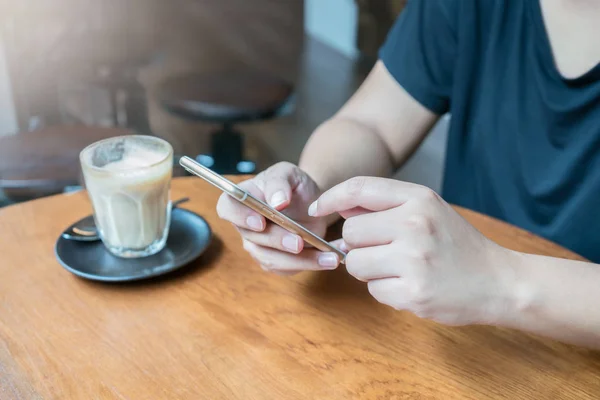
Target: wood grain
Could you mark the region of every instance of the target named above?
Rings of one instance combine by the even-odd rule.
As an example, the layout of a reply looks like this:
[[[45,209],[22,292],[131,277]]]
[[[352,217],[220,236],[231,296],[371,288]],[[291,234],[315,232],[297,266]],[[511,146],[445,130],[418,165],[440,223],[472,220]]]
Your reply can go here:
[[[263,273],[242,250],[235,229],[218,219],[214,210],[219,192],[196,178],[179,178],[173,182],[172,197],[190,196],[192,200],[184,206],[204,216],[214,228],[215,239],[207,254],[181,272],[150,282],[120,285],[95,284],[75,277],[60,267],[53,255],[54,241],[66,225],[91,211],[85,193],[54,197],[0,209],[0,399],[442,399],[595,399],[600,393],[600,354],[509,330],[484,327],[448,328],[381,305],[370,297],[364,284],[352,279],[343,269],[322,273],[305,273],[291,279]],[[525,251],[564,257],[577,257],[563,249],[510,226],[462,209],[462,214],[486,235],[506,246]]]

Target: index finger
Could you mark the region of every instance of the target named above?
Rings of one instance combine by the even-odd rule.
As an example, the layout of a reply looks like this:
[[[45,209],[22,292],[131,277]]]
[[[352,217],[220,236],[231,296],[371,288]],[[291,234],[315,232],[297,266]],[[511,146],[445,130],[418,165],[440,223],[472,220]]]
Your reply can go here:
[[[408,200],[417,196],[425,191],[430,190],[422,186],[397,180],[371,177],[355,177],[335,186],[320,196],[309,208],[309,215],[316,217],[320,217],[335,213],[339,213],[359,207],[371,211],[382,211],[402,205]]]

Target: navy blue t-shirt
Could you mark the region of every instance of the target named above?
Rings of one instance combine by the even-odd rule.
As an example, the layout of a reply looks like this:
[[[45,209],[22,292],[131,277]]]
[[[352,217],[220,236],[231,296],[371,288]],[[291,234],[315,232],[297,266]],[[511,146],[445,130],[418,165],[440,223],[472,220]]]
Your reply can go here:
[[[538,0],[411,0],[397,21],[380,52],[380,57],[388,70],[408,93],[427,108],[438,114],[452,113],[442,195],[448,201],[502,219],[554,241],[596,262],[600,262],[600,125],[600,64],[576,79],[565,79],[557,69]]]

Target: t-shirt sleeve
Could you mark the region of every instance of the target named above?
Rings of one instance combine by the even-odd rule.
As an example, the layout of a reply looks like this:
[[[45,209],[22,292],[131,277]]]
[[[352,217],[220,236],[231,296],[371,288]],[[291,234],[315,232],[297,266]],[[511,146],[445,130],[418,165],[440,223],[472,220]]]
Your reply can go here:
[[[454,68],[457,49],[457,27],[458,7],[461,0],[410,0],[396,21],[379,53],[379,57],[389,72],[406,91],[420,103],[435,113],[444,115],[449,109],[453,83]]]

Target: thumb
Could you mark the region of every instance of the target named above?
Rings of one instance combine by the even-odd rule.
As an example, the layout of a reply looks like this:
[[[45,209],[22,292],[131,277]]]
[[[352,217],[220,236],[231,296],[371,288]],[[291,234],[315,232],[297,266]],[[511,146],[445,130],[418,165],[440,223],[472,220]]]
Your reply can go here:
[[[278,210],[283,210],[290,204],[293,190],[298,186],[301,180],[299,174],[299,169],[291,164],[282,163],[274,166],[264,172],[260,178],[260,185],[262,186],[265,198],[268,204],[272,207]]]
[[[293,190],[292,186],[288,180],[280,178],[274,178],[265,182],[264,189],[265,198],[269,205],[274,208],[278,210],[285,209],[289,205],[291,201],[292,191]]]

